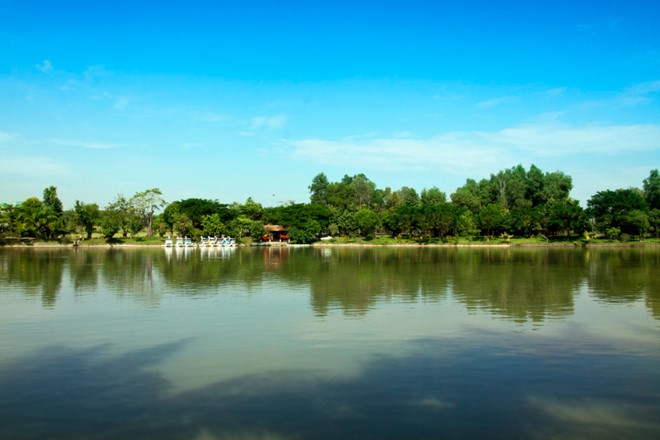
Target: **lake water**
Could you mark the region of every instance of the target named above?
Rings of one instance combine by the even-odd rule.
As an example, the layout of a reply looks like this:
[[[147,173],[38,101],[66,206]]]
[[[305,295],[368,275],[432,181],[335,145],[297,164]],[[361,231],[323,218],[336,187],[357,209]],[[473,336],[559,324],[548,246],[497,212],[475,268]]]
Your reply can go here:
[[[291,248],[191,249],[0,249],[0,439],[321,439],[660,439],[660,249],[617,249]]]

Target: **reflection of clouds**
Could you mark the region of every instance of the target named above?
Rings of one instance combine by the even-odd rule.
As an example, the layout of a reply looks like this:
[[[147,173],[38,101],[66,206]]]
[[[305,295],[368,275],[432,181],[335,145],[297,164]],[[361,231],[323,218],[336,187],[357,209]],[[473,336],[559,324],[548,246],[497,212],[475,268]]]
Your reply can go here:
[[[216,436],[211,433],[207,429],[203,429],[193,440],[285,440],[295,438],[293,437],[283,436],[278,434],[260,430],[250,431],[241,431],[228,434],[224,434],[220,436]]]
[[[652,434],[657,433],[660,428],[660,421],[654,421],[660,410],[659,406],[651,406],[613,400],[597,399],[562,399],[539,397],[530,397],[529,401],[532,406],[538,408],[546,414],[564,423],[563,429],[569,432],[557,432],[557,438],[565,438],[569,433],[571,437],[577,436],[581,438],[623,438],[632,433],[638,433],[641,438],[645,438],[644,433],[649,434],[648,438],[652,438]]]
[[[439,411],[449,409],[454,407],[453,403],[443,401],[433,396],[428,396],[430,397],[423,398],[412,403],[416,406],[422,407],[427,409]]]

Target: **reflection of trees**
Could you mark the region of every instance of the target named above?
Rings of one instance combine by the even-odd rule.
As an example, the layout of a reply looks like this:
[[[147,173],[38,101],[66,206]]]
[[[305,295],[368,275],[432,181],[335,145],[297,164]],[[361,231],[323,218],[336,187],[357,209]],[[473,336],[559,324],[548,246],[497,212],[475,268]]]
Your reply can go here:
[[[160,250],[153,252],[154,264],[168,288],[174,289],[182,294],[199,294],[200,292],[217,293],[217,288],[240,284],[242,288],[250,290],[257,285],[261,284],[264,278],[264,261],[256,250],[246,249],[211,248],[209,249],[190,249]]]
[[[65,262],[69,251],[60,249],[54,250],[14,249],[1,253],[0,278],[3,284],[8,286],[17,285],[29,296],[41,296],[44,307],[49,308],[54,307],[59,292],[60,292]]]
[[[324,314],[333,307],[339,307],[349,314],[365,314],[378,301],[395,298],[402,301],[417,301],[419,297],[437,299],[444,296],[451,286],[455,298],[470,308],[479,308],[523,322],[529,319],[538,322],[552,316],[561,317],[573,311],[573,293],[581,282],[584,263],[580,252],[573,252],[541,250],[426,248],[372,248],[366,249],[317,249],[312,258],[307,254],[302,254],[300,260],[295,262],[296,271],[308,271],[313,308],[317,314]]]
[[[454,296],[470,309],[478,308],[514,319],[519,322],[533,321],[540,322],[549,317],[562,317],[573,312],[573,295],[582,280],[584,271],[584,259],[581,251],[573,251],[542,249],[482,249],[457,252],[455,260],[455,267],[452,278]]]
[[[83,249],[76,249],[71,256],[69,260],[69,266],[70,276],[75,292],[79,292],[88,289],[92,290],[96,288],[98,283],[98,276],[99,268],[105,263],[106,251],[91,251]]]
[[[160,303],[161,292],[159,283],[155,283],[153,262],[154,256],[153,251],[119,250],[109,249],[106,254],[102,272],[104,282],[120,296],[126,295],[146,305],[154,306]]]
[[[438,254],[421,249],[410,250],[395,248],[369,249],[322,249],[313,251],[313,255],[306,254],[302,255],[310,268],[308,273],[312,299],[312,307],[317,314],[324,315],[333,307],[340,307],[347,314],[363,315],[378,301],[395,298],[402,301],[416,301],[420,295],[426,297],[438,297],[446,292],[447,281],[444,269],[438,261]]]
[[[573,293],[586,281],[593,296],[604,302],[631,302],[644,300],[654,317],[660,317],[660,249],[553,249],[487,248],[483,249],[441,248],[273,248],[251,249],[76,249],[13,249],[1,253],[0,278],[9,285],[17,284],[29,295],[41,295],[45,307],[53,307],[61,285],[63,273],[67,267],[74,292],[95,291],[101,285],[122,296],[129,296],[151,307],[160,303],[163,292],[185,295],[212,295],[235,290],[259,291],[266,283],[274,282],[293,288],[309,289],[313,312],[324,316],[331,308],[338,308],[350,315],[363,316],[380,301],[396,300],[404,302],[425,299],[438,300],[449,292],[469,309],[479,309],[522,322],[540,322],[549,317],[562,317],[573,312]]]
[[[660,290],[660,277],[658,273],[660,254],[656,249],[600,249],[589,252],[589,283],[592,294],[601,301],[616,303],[637,301],[645,297],[652,302]]]

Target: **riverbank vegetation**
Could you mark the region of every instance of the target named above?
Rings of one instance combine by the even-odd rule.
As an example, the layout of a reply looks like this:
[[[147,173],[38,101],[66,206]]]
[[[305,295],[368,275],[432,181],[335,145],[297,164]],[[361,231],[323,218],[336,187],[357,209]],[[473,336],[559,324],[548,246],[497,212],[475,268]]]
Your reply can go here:
[[[656,168],[641,183],[641,188],[605,189],[594,194],[583,207],[569,195],[573,187],[571,177],[559,171],[545,172],[533,165],[527,170],[519,165],[478,180],[471,179],[449,196],[436,186],[419,191],[405,185],[398,189],[380,188],[365,175],[344,176],[341,181],[331,182],[323,172],[314,177],[309,185],[310,199],[307,203],[289,203],[274,207],[264,207],[250,197],[244,203],[192,198],[167,203],[158,187],[141,191],[128,198],[120,194],[104,208],[93,202],[76,201],[72,209],[65,210],[54,186],[45,189],[41,198],[32,197],[18,204],[0,204],[0,244],[38,241],[105,243],[157,244],[166,236],[187,236],[192,237],[230,235],[245,243],[259,242],[268,236],[265,226],[269,224],[282,225],[286,231],[285,239],[298,243],[314,243],[322,237],[333,243],[358,244],[457,244],[500,243],[541,244],[571,242],[609,242],[656,241],[660,236],[660,176]]]

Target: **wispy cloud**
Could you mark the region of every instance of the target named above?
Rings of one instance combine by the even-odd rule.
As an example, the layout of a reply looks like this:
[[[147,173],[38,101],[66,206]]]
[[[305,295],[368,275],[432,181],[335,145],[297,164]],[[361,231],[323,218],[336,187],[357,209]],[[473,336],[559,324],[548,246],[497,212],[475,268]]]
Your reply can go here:
[[[250,128],[253,130],[262,129],[275,130],[283,128],[287,123],[287,117],[284,115],[277,115],[273,116],[257,116],[253,117],[250,121]]]
[[[226,122],[232,119],[231,118],[230,116],[226,114],[209,112],[204,114],[200,116],[200,120],[203,122],[213,123],[222,122]]]
[[[288,118],[284,115],[276,115],[272,116],[256,116],[242,123],[242,125],[247,125],[247,129],[240,131],[240,135],[248,137],[253,136],[259,131],[272,131],[282,129],[288,122]]]
[[[101,150],[118,148],[121,146],[117,144],[102,143],[98,142],[89,142],[74,140],[55,138],[49,139],[49,143],[56,145],[67,146],[80,148]]]
[[[495,98],[487,100],[482,101],[477,104],[478,107],[482,109],[486,109],[502,105],[510,102],[514,99],[510,97],[497,97],[499,98]]]
[[[126,96],[120,96],[115,99],[113,106],[114,109],[119,110],[125,110],[128,106],[130,102],[130,99]]]
[[[542,97],[549,98],[555,98],[563,95],[567,92],[568,88],[566,87],[557,87],[553,88],[547,89],[540,93]]]
[[[17,138],[18,138],[18,134],[16,133],[12,133],[8,132],[0,131],[0,142],[8,142]]]
[[[596,426],[605,429],[614,429],[629,428],[648,430],[657,430],[660,425],[653,416],[653,407],[612,400],[585,399],[581,400],[564,400],[536,397],[531,397],[529,400],[531,405],[541,409],[549,415],[568,424],[575,424],[574,427],[579,429],[587,426],[592,429]],[[572,435],[569,437],[583,437],[580,435]]]
[[[111,76],[113,74],[102,65],[92,65],[87,68],[83,73],[84,78],[89,81],[94,80],[100,78]]]
[[[327,165],[392,170],[428,170],[439,169],[449,173],[461,175],[477,172],[486,172],[524,160],[534,161],[541,158],[564,157],[588,154],[615,155],[621,153],[659,151],[660,147],[660,125],[619,125],[601,126],[597,125],[573,126],[554,124],[537,124],[512,127],[497,131],[468,131],[443,133],[429,138],[406,138],[386,137],[362,139],[352,137],[333,140],[312,138],[289,141],[294,158],[311,161]]]
[[[51,61],[49,60],[43,60],[42,62],[36,65],[35,66],[36,69],[43,73],[48,73],[53,70],[53,65]]]
[[[67,165],[54,161],[51,158],[39,156],[26,156],[24,157],[7,157],[3,158],[3,174],[30,177],[37,177],[60,176],[70,174],[70,170]]]
[[[629,94],[641,95],[652,94],[650,93],[660,92],[660,80],[654,81],[646,82],[635,84],[625,89],[625,92]]]

